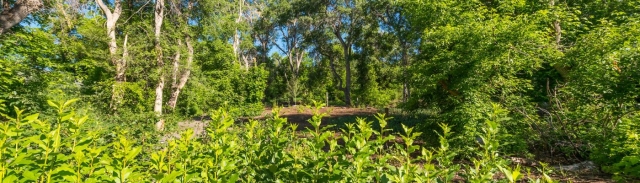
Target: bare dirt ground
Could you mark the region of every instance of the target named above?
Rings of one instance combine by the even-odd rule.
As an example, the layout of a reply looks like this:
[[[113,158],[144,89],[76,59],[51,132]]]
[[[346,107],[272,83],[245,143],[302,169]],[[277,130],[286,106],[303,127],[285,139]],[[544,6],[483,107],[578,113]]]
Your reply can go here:
[[[335,122],[355,122],[356,117],[370,117],[378,113],[384,113],[384,111],[380,111],[374,108],[358,108],[336,107],[323,107],[318,111],[330,115],[325,117],[321,120],[323,121],[321,126],[325,126],[331,123],[335,124]],[[562,171],[556,171],[552,176],[553,179],[563,182],[588,183],[611,183],[615,182],[610,176],[602,173],[597,170],[589,170],[585,171],[578,171],[574,172]],[[308,121],[313,115],[313,111],[307,108],[300,106],[292,106],[290,107],[285,107],[280,109],[279,114],[282,117],[286,118],[289,123],[297,124],[298,126],[297,130],[302,131],[308,128],[312,128],[312,125]],[[206,120],[195,120],[186,121],[178,123],[178,130],[184,130],[190,128],[194,130],[196,136],[205,134]],[[269,117],[273,110],[272,108],[265,108],[261,115],[253,117],[240,119],[241,122],[251,119],[260,120]],[[398,137],[392,143],[402,143],[402,139]],[[173,134],[166,138],[178,137],[178,134]],[[423,141],[417,141],[418,145],[424,145]],[[336,138],[340,136],[340,132],[335,133]],[[537,175],[533,175],[532,178],[538,177]],[[559,167],[563,165],[557,165],[553,167]],[[305,135],[301,134],[302,139]]]
[[[342,118],[348,118],[361,117],[372,116],[376,114],[378,110],[374,108],[358,108],[336,107],[323,107],[317,112],[329,114],[322,119],[322,127],[328,124],[332,121],[339,120]],[[280,117],[287,118],[288,123],[298,124],[298,130],[302,130],[312,127],[308,120],[312,118],[313,114],[313,110],[300,106],[294,106],[290,107],[281,108],[279,112]],[[252,119],[256,119],[260,120],[265,118],[273,112],[273,108],[265,108],[265,109],[260,116],[253,117]],[[248,118],[243,119],[247,120]]]

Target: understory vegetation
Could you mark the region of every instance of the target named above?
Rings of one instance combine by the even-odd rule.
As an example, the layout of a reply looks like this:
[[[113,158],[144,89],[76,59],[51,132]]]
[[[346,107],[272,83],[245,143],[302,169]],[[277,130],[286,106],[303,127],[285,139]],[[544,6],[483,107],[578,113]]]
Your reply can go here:
[[[5,182],[201,182],[419,182],[450,182],[457,179],[469,182],[483,182],[494,181],[494,175],[503,175],[499,182],[513,182],[524,180],[531,182],[554,182],[543,169],[527,170],[527,174],[522,174],[520,166],[511,167],[500,151],[499,123],[504,120],[505,110],[495,105],[491,113],[486,115],[481,144],[468,149],[475,153],[471,158],[473,165],[461,165],[453,161],[459,152],[450,148],[451,129],[445,124],[440,125],[442,133],[431,132],[440,139],[440,147],[428,148],[418,146],[413,143],[421,133],[403,125],[403,132],[391,132],[387,127],[388,118],[383,114],[376,115],[377,127],[371,122],[359,119],[337,132],[329,130],[332,126],[321,126],[322,118],[328,114],[319,112],[322,104],[318,105],[313,109],[314,115],[308,122],[313,126],[303,131],[296,131],[298,125],[287,123],[286,118],[279,117],[277,108],[266,121],[251,120],[245,123],[238,124],[223,110],[213,111],[205,135],[194,135],[193,128],[182,132],[179,138],[167,140],[163,143],[144,142],[132,137],[132,132],[120,127],[113,131],[102,127],[99,122],[77,114],[74,109],[73,101],[48,102],[58,114],[50,119],[34,114],[28,115],[16,108],[16,117],[3,116],[9,119],[0,124],[0,181]]]
[[[640,0],[630,0],[240,0],[2,0],[0,4],[0,143],[0,177],[2,182],[154,182],[261,182],[488,182],[549,182],[551,176],[562,179],[565,171],[552,168],[581,163],[595,163],[594,174],[609,181],[632,182],[640,180]],[[311,105],[315,112],[309,121],[278,115],[277,108],[306,110]],[[330,118],[331,113],[319,107],[378,111],[382,115],[348,113],[349,118]],[[535,165],[511,162],[514,158],[531,160]],[[189,122],[197,120],[206,130],[198,130]]]

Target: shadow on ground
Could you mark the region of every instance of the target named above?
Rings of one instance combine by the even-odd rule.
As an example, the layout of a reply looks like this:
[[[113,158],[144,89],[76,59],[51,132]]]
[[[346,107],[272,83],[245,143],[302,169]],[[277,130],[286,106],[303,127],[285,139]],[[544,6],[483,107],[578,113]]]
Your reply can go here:
[[[429,118],[427,115],[411,116],[393,111],[380,110],[373,108],[358,108],[336,107],[324,107],[319,110],[319,112],[328,114],[327,116],[323,117],[321,127],[325,127],[329,125],[335,126],[330,130],[338,131],[342,128],[346,128],[346,124],[352,123],[356,123],[359,117],[372,124],[374,128],[379,128],[379,122],[374,116],[379,113],[384,115],[389,118],[387,127],[395,132],[401,132],[402,128],[401,125],[403,124],[409,127],[414,127],[425,119]],[[299,106],[281,108],[279,112],[280,117],[286,118],[289,123],[296,124],[298,125],[297,131],[301,131],[314,127],[308,122],[313,116],[313,111]],[[263,120],[269,118],[272,114],[272,108],[268,108],[259,116],[248,118],[240,118],[238,122],[246,122],[251,119],[258,120]]]

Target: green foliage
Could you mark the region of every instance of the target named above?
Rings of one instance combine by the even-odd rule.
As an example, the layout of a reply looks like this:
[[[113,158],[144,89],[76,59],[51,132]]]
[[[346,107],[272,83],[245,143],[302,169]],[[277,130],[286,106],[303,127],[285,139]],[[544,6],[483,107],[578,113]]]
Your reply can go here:
[[[485,119],[485,123],[481,128],[483,134],[476,137],[477,149],[471,148],[471,152],[477,152],[472,156],[471,160],[473,164],[467,167],[468,182],[484,182],[491,181],[495,173],[499,171],[505,172],[506,169],[503,168],[506,164],[505,160],[500,158],[499,150],[501,145],[501,141],[503,142],[507,139],[501,139],[499,135],[501,123],[510,120],[506,115],[507,111],[496,104],[492,104],[492,111]],[[507,177],[511,182],[515,182],[517,178],[512,171]]]
[[[129,82],[124,84],[122,92],[126,93],[124,98],[122,102],[122,107],[128,108],[127,112],[138,113],[142,113],[150,111],[150,107],[152,102],[150,97],[151,93],[149,90],[144,90],[144,83],[136,82]]]
[[[588,158],[604,162],[604,153],[621,147],[601,144],[625,136],[619,129],[620,120],[636,110],[635,106],[638,100],[639,76],[632,68],[638,68],[638,14],[630,11],[639,6],[637,2],[613,2],[539,1],[406,1],[401,5],[407,9],[409,24],[422,32],[421,37],[420,57],[411,63],[412,99],[404,105],[407,109],[427,109],[438,113],[432,121],[455,125],[457,134],[468,139],[481,133],[481,122],[491,103],[497,103],[506,109],[511,120],[499,122],[503,132],[498,133],[505,141],[500,148],[505,153],[529,156],[528,151],[542,156],[565,157],[581,160]],[[456,147],[469,147],[474,143],[462,140]],[[431,129],[433,122],[423,124],[423,131]]]
[[[1,99],[5,99],[10,95],[12,86],[15,82],[17,82],[13,72],[11,66],[8,61],[6,61],[2,59],[0,59],[0,93],[3,93],[0,95],[0,99],[2,101],[0,105],[6,105],[4,100]],[[7,112],[5,111],[0,111],[1,112]]]
[[[477,3],[436,6],[434,11],[446,14],[456,10],[462,10],[455,19],[433,20],[433,25],[427,29],[422,39],[431,41],[423,42],[422,48],[424,60],[418,60],[412,67],[412,85],[416,88],[412,93],[412,98],[406,106],[410,109],[427,108],[438,112],[442,121],[456,126],[461,135],[473,135],[478,129],[478,123],[483,118],[477,114],[486,113],[482,110],[490,108],[490,102],[496,102],[510,109],[530,107],[529,98],[525,94],[532,90],[531,75],[541,68],[544,60],[558,54],[549,43],[546,37],[547,33],[541,30],[540,24],[543,20],[544,16],[540,14],[522,15],[502,15],[491,11],[491,7]],[[526,129],[524,125],[515,123],[504,127],[510,129]],[[513,117],[523,118],[514,113]],[[527,133],[515,133],[514,135]]]
[[[358,106],[365,106],[386,107],[395,100],[398,100],[399,96],[398,91],[398,85],[392,82],[388,81],[392,78],[396,78],[397,73],[393,73],[396,69],[391,65],[386,65],[383,63],[370,56],[357,63],[357,76],[354,95],[355,99],[354,103]]]
[[[269,73],[262,66],[252,67],[247,70],[241,68],[234,60],[233,53],[230,46],[220,41],[214,41],[201,46],[206,52],[199,54],[197,61],[200,67],[194,69],[193,76],[188,83],[181,100],[179,101],[178,110],[181,114],[188,116],[203,115],[208,111],[221,108],[225,109],[234,116],[249,116],[259,114],[263,109],[262,101],[265,97],[266,81]]]
[[[613,133],[612,138],[604,140],[600,143],[596,144],[602,147],[597,149],[591,155],[592,159],[603,167],[603,170],[614,175],[614,178],[620,181],[624,181],[628,179],[636,178],[640,178],[640,162],[638,158],[640,157],[640,129],[640,119],[637,112],[630,116],[621,119]]]
[[[395,133],[386,128],[388,117],[377,115],[379,129],[374,128],[370,122],[361,119],[349,124],[339,133],[327,130],[331,126],[322,126],[322,118],[327,115],[319,112],[324,104],[316,102],[313,108],[314,116],[309,121],[312,126],[302,131],[296,131],[298,124],[288,124],[285,118],[280,117],[276,108],[272,117],[263,122],[252,120],[243,124],[236,124],[231,116],[223,110],[213,111],[204,137],[194,136],[194,131],[190,129],[182,132],[179,138],[170,140],[165,144],[140,145],[139,140],[131,140],[124,128],[119,130],[111,140],[103,138],[113,129],[91,128],[91,123],[97,123],[86,116],[78,116],[71,106],[76,100],[48,103],[57,114],[54,120],[42,120],[38,114],[26,115],[23,110],[16,109],[16,115],[0,123],[0,180],[12,182],[105,182],[237,182],[253,182],[257,180],[279,182],[451,182],[461,167],[453,162],[456,153],[449,146],[450,128],[442,123],[443,133],[439,134],[441,142],[440,148],[428,149],[413,144],[420,133],[404,125],[404,133]],[[487,123],[484,139],[488,142],[478,154],[490,153],[491,157],[481,156],[483,160],[497,160],[494,154],[496,150],[493,138],[498,128],[490,118]],[[397,138],[403,139],[389,146]]]
[[[541,138],[546,140],[537,144],[545,149],[557,148],[557,144],[572,144],[562,149],[561,153],[584,157],[588,157],[604,166],[610,165],[610,162],[617,162],[621,157],[608,153],[614,149],[623,148],[607,144],[614,139],[626,138],[626,132],[620,130],[621,120],[627,118],[637,110],[636,106],[639,98],[638,72],[628,70],[637,67],[640,63],[638,58],[640,51],[635,44],[638,37],[638,27],[637,18],[627,17],[628,21],[618,24],[611,21],[603,20],[595,25],[589,25],[593,28],[589,33],[581,34],[579,39],[572,48],[567,50],[564,58],[560,59],[560,64],[571,67],[565,82],[548,91],[547,106],[543,107],[546,114],[541,121],[535,123]],[[607,161],[605,157],[613,158],[615,161]]]
[[[267,181],[382,182],[451,182],[457,172],[469,182],[488,182],[501,172],[508,182],[523,181],[520,167],[508,167],[502,156],[543,156],[594,161],[620,181],[638,178],[638,108],[640,100],[640,23],[640,0],[605,1],[515,0],[510,1],[470,0],[280,1],[165,1],[162,25],[155,40],[155,8],[149,8],[158,1],[103,1],[112,9],[122,2],[122,14],[116,23],[115,32],[106,32],[105,13],[89,1],[47,1],[44,7],[0,37],[0,110],[4,139],[0,175],[6,181],[135,182],[153,180],[160,182],[183,181],[207,182],[263,180]],[[315,116],[310,120],[311,128],[301,133],[276,114],[267,120],[232,124],[238,116],[258,116],[267,104],[286,104],[314,104]],[[402,107],[407,110],[393,120],[383,115],[366,118],[340,118],[323,125],[320,104],[314,101],[353,107]],[[190,138],[196,132],[186,132],[181,139],[158,145],[158,136],[167,135],[155,130],[153,123],[164,120],[170,132],[180,118],[213,117],[207,137]],[[155,101],[156,87],[161,86],[165,84],[161,100]],[[116,65],[123,66],[124,76],[115,81]],[[427,149],[413,145],[417,137],[426,142]],[[178,99],[176,107],[165,107],[169,98]],[[454,159],[472,161],[467,165],[455,166]],[[62,102],[72,98],[82,99],[78,104]],[[109,33],[114,33],[116,45],[109,44]],[[25,111],[33,111],[41,115],[25,117]],[[400,141],[389,146],[392,137]],[[151,112],[158,104],[162,111]],[[185,46],[188,39],[194,48]],[[127,61],[117,65],[114,60]],[[336,133],[328,130],[343,129]]]
[[[50,85],[60,77],[61,73],[54,70],[54,68],[59,68],[58,59],[52,58],[56,51],[55,46],[53,43],[54,36],[42,30],[34,29],[27,32],[19,32],[11,37],[3,38],[0,42],[0,51],[4,53],[0,58],[0,69],[1,67],[0,82],[0,98],[4,99],[7,103],[13,106],[19,106],[27,109],[40,111],[46,108],[44,104],[47,98],[47,93]]]

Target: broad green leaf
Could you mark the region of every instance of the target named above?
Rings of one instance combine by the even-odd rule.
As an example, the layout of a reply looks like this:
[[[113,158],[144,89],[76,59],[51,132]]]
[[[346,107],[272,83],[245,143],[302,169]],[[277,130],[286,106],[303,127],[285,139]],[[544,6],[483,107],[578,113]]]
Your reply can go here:
[[[6,177],[5,177],[3,181],[3,183],[15,183],[18,179],[18,177],[14,175],[10,175]]]
[[[59,109],[60,107],[54,102],[50,100],[47,100],[48,105],[54,107],[54,108]]]
[[[31,122],[38,119],[39,115],[39,113],[35,113],[35,114],[30,115],[26,117],[24,117],[24,121],[25,120],[29,122]]]
[[[134,148],[129,152],[125,158],[125,159],[129,160],[133,160],[141,151],[142,150],[141,147],[138,147]]]
[[[179,171],[175,171],[168,175],[165,175],[161,180],[161,182],[172,182],[176,180],[178,176],[179,176],[183,173]]]
[[[72,112],[70,113],[65,115],[61,117],[61,121],[67,121],[73,117],[74,113]]]
[[[233,176],[232,174],[230,178],[229,176],[229,179],[225,182],[230,183],[234,183],[238,180],[239,176],[239,174],[233,174]]]
[[[31,181],[36,181],[38,177],[37,177],[35,172],[27,170],[25,170],[22,174],[23,179],[20,181],[24,182]]]
[[[62,106],[62,108],[65,108],[79,100],[80,99],[75,98],[77,99],[72,99],[65,102]]]

